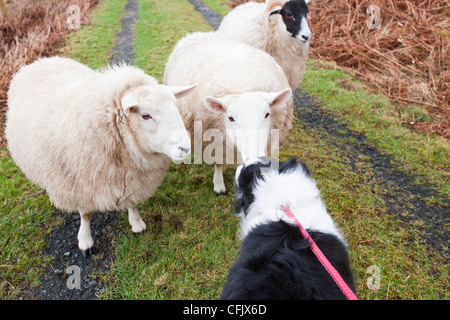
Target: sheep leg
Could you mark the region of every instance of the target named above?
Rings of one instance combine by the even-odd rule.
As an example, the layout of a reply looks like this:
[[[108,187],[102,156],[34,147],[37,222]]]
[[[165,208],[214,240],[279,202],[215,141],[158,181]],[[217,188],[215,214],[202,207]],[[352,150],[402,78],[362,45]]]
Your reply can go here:
[[[146,226],[145,222],[141,219],[139,212],[138,212],[136,207],[132,208],[128,208],[128,212],[129,222],[132,227],[132,231],[135,233],[139,233],[144,231],[145,229],[146,231]]]
[[[225,194],[226,193],[226,189],[223,178],[223,165],[221,165],[215,164],[215,168],[213,180],[214,186],[214,191],[216,194],[217,195]]]
[[[78,245],[84,256],[86,257],[87,255],[92,253],[91,248],[93,247],[94,243],[94,242],[91,235],[90,223],[93,213],[91,212],[80,212],[80,216],[81,220],[80,226],[78,234]]]

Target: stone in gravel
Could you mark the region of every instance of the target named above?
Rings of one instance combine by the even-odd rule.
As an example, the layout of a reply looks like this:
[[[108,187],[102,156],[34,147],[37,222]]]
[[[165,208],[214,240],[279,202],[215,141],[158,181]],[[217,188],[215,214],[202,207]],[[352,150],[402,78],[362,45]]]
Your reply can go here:
[[[58,275],[59,275],[63,273],[63,270],[59,269],[54,269],[54,273]]]

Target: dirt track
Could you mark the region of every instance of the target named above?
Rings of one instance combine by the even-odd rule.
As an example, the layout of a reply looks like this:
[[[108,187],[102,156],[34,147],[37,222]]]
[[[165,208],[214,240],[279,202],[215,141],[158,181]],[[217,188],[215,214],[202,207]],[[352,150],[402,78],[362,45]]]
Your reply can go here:
[[[397,218],[409,222],[419,220],[424,222],[419,229],[428,246],[434,251],[440,252],[448,260],[447,248],[450,240],[444,225],[449,217],[449,206],[429,204],[422,199],[432,196],[440,198],[439,193],[431,185],[416,185],[415,174],[403,171],[393,164],[390,156],[381,152],[370,145],[367,138],[362,134],[354,132],[341,122],[337,116],[323,110],[316,96],[296,90],[295,95],[295,114],[306,130],[311,130],[323,137],[341,151],[346,163],[356,170],[356,159],[361,159],[360,155],[364,155],[363,160],[367,163],[366,170],[370,170],[380,183],[379,187],[389,191],[382,194],[390,212],[399,214]],[[108,271],[111,258],[111,240],[122,232],[129,232],[118,229],[117,224],[121,213],[95,214],[91,225],[92,233],[96,246],[93,256],[84,260],[78,250],[76,236],[80,220],[78,214],[65,214],[56,212],[64,222],[53,229],[46,239],[46,248],[44,254],[54,256],[54,263],[48,268],[40,286],[33,290],[25,299],[95,299],[97,290],[105,286],[99,279],[98,274]],[[117,34],[116,46],[113,50],[114,54],[114,61],[125,60],[132,63],[132,37],[130,26],[136,22],[136,0],[129,0],[122,21],[122,28]],[[69,290],[66,285],[70,275],[65,272],[69,265],[78,265],[82,270],[81,288],[77,290]],[[213,27],[218,27],[218,14],[205,7],[200,0],[189,0]]]
[[[52,232],[47,236],[45,254],[55,257],[54,263],[45,270],[45,277],[39,286],[30,292],[28,299],[59,300],[91,300],[96,298],[96,291],[105,285],[99,282],[99,277],[94,273],[105,272],[109,269],[111,257],[111,240],[122,230],[118,230],[117,223],[120,216],[119,212],[100,213],[94,214],[91,223],[91,231],[95,244],[92,256],[86,259],[79,253],[76,235],[80,225],[80,218],[78,213],[67,214],[56,210],[55,215],[61,217],[63,224],[52,228]],[[134,59],[133,47],[134,35],[132,29],[137,19],[137,0],[128,0],[122,14],[120,30],[116,33],[114,45],[112,52],[111,63],[117,63],[123,61],[127,63],[133,63]],[[74,272],[66,273],[68,267],[74,265],[80,268],[80,275],[83,275],[80,282],[80,288],[68,289],[68,285]]]
[[[381,152],[369,144],[367,137],[362,134],[353,131],[339,121],[339,117],[323,110],[317,98],[310,94],[303,94],[298,89],[295,93],[295,114],[308,130],[312,130],[324,137],[341,151],[346,163],[350,165],[354,171],[361,170],[361,167],[357,168],[355,158],[365,162],[367,170],[371,170],[378,183],[378,187],[385,191],[382,195],[389,212],[396,214],[396,218],[409,222],[420,220],[424,222],[419,228],[427,244],[434,250],[445,256],[447,255],[446,249],[450,240],[450,234],[446,232],[443,224],[450,216],[450,207],[437,204],[429,204],[423,199],[433,196],[437,198],[441,197],[440,193],[435,190],[433,186],[424,184],[419,185],[415,182],[417,175],[410,172],[404,172],[394,164],[390,156]]]

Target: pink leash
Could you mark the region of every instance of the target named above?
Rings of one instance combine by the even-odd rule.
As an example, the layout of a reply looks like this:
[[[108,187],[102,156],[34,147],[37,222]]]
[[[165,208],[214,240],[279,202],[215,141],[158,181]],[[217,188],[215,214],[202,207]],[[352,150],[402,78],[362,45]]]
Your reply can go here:
[[[282,206],[281,210],[285,212],[289,217],[294,219],[296,224],[299,228],[302,235],[305,239],[307,239],[313,252],[341,290],[348,300],[359,300],[356,296],[346,283],[342,278],[338,271],[336,270],[325,256],[317,245],[305,229],[287,206]]]

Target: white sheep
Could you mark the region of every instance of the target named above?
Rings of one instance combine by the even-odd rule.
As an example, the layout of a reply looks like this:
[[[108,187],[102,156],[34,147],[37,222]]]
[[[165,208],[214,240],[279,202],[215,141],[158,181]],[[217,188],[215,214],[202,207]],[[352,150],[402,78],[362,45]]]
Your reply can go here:
[[[248,2],[237,7],[224,17],[217,31],[220,36],[226,39],[241,41],[266,52],[273,56],[280,65],[288,77],[290,86],[293,91],[298,87],[302,80],[309,49],[309,40],[311,36],[311,32],[306,19],[308,10],[307,5],[309,1],[299,0],[266,0],[265,3]]]
[[[186,36],[177,43],[167,62],[163,82],[167,85],[182,85],[195,82],[198,86],[191,95],[179,100],[179,109],[187,130],[191,133],[194,157],[199,158],[210,164],[215,163],[214,181],[214,190],[216,194],[224,194],[226,190],[223,178],[223,165],[235,165],[246,159],[264,155],[281,143],[292,126],[293,111],[292,92],[285,74],[281,68],[271,56],[242,42],[221,39],[214,32],[208,33],[197,32]]]
[[[30,180],[46,190],[55,207],[67,211],[78,211],[82,220],[78,234],[79,246],[85,256],[94,244],[90,230],[90,221],[94,211],[105,211],[128,208],[129,220],[133,232],[141,232],[147,228],[135,207],[150,197],[164,178],[170,159],[182,159],[190,153],[190,140],[176,106],[176,99],[188,94],[194,87],[169,87],[158,84],[157,80],[135,67],[124,65],[115,66],[95,71],[73,60],[59,57],[41,59],[27,66],[22,67],[12,79],[8,93],[8,106],[6,128],[6,137],[12,158]]]

